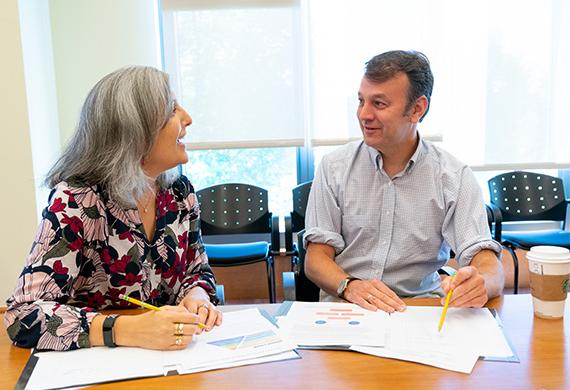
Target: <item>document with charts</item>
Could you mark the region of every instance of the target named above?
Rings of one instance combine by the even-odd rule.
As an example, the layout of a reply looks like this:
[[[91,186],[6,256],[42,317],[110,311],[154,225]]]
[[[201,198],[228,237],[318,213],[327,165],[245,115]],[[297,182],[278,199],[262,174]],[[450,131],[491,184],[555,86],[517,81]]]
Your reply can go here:
[[[281,334],[280,330],[256,309],[248,309],[225,313],[222,326],[196,336],[186,349],[179,351],[157,351],[138,348],[121,347],[117,348],[95,347],[63,352],[42,352],[31,356],[37,362],[25,386],[26,389],[35,390],[81,386],[126,379],[177,374],[185,374],[208,370],[297,358],[300,357],[292,350],[297,346]]]
[[[353,304],[341,303],[326,303],[318,302],[314,303],[294,302],[289,309],[287,315],[278,319],[278,323],[283,332],[289,336],[293,341],[301,347],[347,347],[353,345],[370,346],[379,347],[384,345],[387,325],[389,320],[389,315],[382,311],[370,311]]]
[[[422,307],[408,306],[406,310],[389,315],[381,311],[372,312],[347,303],[312,303],[294,302],[290,306],[286,316],[280,317],[278,322],[283,331],[287,334],[301,347],[317,349],[328,346],[349,344],[351,350],[381,357],[410,361],[469,374],[480,357],[494,357],[490,360],[518,361],[507,341],[499,324],[487,308],[449,308],[441,333],[437,329],[443,307]],[[350,320],[345,319],[340,313],[349,313]],[[356,320],[358,324],[350,323]],[[335,312],[340,314],[329,315]]]

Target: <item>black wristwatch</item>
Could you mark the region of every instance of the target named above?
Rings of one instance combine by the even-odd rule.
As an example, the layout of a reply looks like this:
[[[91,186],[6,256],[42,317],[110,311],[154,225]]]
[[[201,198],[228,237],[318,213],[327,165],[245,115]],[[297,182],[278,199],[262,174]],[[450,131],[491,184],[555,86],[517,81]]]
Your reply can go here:
[[[360,279],[353,276],[349,275],[340,282],[338,287],[337,288],[337,296],[340,298],[344,299],[344,293],[350,282],[356,280],[360,280]]]
[[[117,347],[117,344],[115,343],[114,330],[114,326],[115,322],[119,315],[109,315],[104,319],[103,326],[103,337],[104,345],[108,347]]]

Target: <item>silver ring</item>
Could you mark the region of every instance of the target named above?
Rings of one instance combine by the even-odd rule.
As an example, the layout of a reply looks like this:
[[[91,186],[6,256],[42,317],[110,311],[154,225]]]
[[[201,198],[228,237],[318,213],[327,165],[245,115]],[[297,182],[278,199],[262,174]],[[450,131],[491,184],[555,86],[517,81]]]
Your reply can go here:
[[[181,336],[177,336],[175,340],[175,345],[180,346],[182,343],[182,338]]]

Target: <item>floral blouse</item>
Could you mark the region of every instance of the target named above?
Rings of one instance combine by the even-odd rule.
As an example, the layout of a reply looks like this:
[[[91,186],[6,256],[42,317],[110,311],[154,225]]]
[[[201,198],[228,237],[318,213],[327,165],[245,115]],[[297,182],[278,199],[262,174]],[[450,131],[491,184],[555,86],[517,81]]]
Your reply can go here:
[[[119,299],[119,294],[125,294],[157,306],[178,304],[192,287],[199,286],[205,289],[216,304],[215,281],[202,242],[199,226],[199,207],[194,190],[187,178],[182,176],[169,188],[160,190],[157,195],[156,216],[156,230],[152,241],[147,238],[137,209],[124,209],[108,198],[100,187],[88,187],[79,183],[59,183],[52,191],[30,253],[12,296],[7,299],[8,308],[4,320],[10,338],[20,347],[36,347],[43,350],[66,350],[89,347],[89,326],[97,310],[112,307],[131,307],[130,303]]]

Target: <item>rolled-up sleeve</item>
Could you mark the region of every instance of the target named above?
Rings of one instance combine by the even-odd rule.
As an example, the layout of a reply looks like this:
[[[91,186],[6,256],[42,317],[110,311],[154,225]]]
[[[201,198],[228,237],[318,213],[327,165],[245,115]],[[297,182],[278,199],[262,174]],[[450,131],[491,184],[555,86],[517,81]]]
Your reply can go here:
[[[488,226],[487,216],[481,190],[472,172],[467,166],[456,173],[459,177],[455,180],[451,180],[447,183],[443,182],[445,195],[449,199],[447,215],[442,227],[442,234],[456,254],[456,260],[461,267],[469,265],[476,254],[485,249],[491,250],[496,253],[499,261],[502,250],[501,244],[492,239]]]
[[[306,231],[304,237],[304,244],[306,248],[308,242],[326,244],[334,248],[337,255],[345,248],[345,242],[341,234],[342,224],[342,216],[338,198],[330,184],[330,165],[326,155],[318,168],[312,185],[307,207],[305,219]]]

